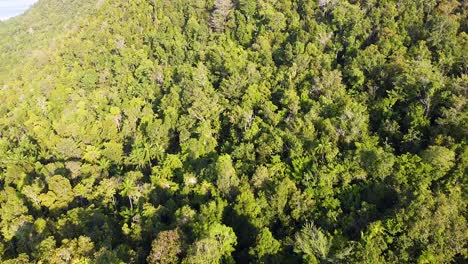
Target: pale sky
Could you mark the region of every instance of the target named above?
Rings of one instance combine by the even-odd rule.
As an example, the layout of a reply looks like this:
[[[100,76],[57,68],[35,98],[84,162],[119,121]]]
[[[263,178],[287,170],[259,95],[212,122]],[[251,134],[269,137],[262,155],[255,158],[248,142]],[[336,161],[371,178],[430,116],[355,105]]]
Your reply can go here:
[[[37,1],[38,0],[0,0],[0,20],[5,20],[11,17],[21,14]]]

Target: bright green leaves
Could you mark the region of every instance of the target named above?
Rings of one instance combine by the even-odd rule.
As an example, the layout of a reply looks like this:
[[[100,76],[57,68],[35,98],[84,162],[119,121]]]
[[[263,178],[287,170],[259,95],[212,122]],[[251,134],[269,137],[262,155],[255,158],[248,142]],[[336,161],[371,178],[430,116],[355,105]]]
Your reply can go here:
[[[37,180],[30,185],[28,185],[24,186],[21,191],[23,195],[29,199],[32,203],[32,205],[35,209],[39,209],[41,208],[41,204],[40,195],[44,188],[44,185],[42,181],[38,180]]]
[[[381,221],[378,221],[371,224],[367,229],[365,233],[361,234],[362,238],[362,244],[360,245],[362,248],[358,253],[357,259],[361,262],[366,264],[379,263],[385,262],[385,258],[383,256],[384,251],[389,247],[387,243],[392,241],[386,241],[386,230]]]
[[[415,97],[419,97],[425,109],[427,116],[432,107],[432,100],[435,93],[442,88],[444,81],[443,77],[440,72],[436,71],[429,61],[425,60],[419,61],[411,61],[403,74],[397,78],[395,85],[398,91],[404,95],[406,100],[412,99]]]
[[[44,193],[39,196],[39,199],[42,205],[52,210],[63,209],[67,207],[70,202],[74,199],[74,193],[71,185],[69,180],[60,175],[56,175],[46,179],[47,185],[47,193]]]
[[[211,263],[215,264],[220,263],[224,260],[230,259],[231,254],[234,250],[234,247],[237,243],[236,236],[232,229],[232,228],[226,226],[218,223],[217,223],[210,226],[206,232],[202,237],[202,239],[196,241],[190,248],[188,252],[188,256],[184,259],[183,263],[198,264]]]
[[[85,154],[83,155],[83,159],[88,162],[91,163],[97,163],[101,156],[101,152],[100,151],[97,147],[93,146],[88,146],[87,145]]]
[[[257,2],[255,1],[243,0],[239,0],[238,3],[240,9],[244,14],[246,16],[249,18],[253,18],[251,17],[255,14],[257,7]]]
[[[232,197],[236,190],[235,188],[239,185],[239,179],[233,166],[233,163],[229,155],[220,156],[216,164],[217,180],[216,182],[219,190],[227,197]]]
[[[434,178],[443,176],[446,173],[454,166],[455,162],[455,152],[445,147],[439,146],[431,146],[420,154],[424,162],[432,165],[434,169],[434,173],[438,175]]]
[[[397,232],[405,232],[400,236],[394,236],[393,246],[398,258],[403,261],[415,259],[420,263],[436,263],[446,261],[443,259],[451,259],[458,252],[466,257],[466,250],[462,249],[463,245],[468,238],[467,225],[466,219],[462,216],[467,203],[460,199],[462,194],[460,188],[455,187],[446,194],[438,193],[431,195],[427,192],[413,200],[408,207],[400,210],[395,218],[399,220],[399,225],[389,230],[394,234]],[[411,241],[410,245],[407,241]],[[393,221],[389,219],[388,222]]]
[[[394,179],[398,187],[403,189],[401,190],[410,190],[415,192],[415,194],[418,194],[418,190],[424,190],[430,186],[432,176],[431,171],[432,170],[431,166],[422,162],[421,158],[417,156],[408,154],[402,156],[398,159],[397,164],[396,172],[394,176]]]
[[[369,177],[377,177],[383,179],[388,176],[393,172],[393,166],[395,162],[394,156],[390,153],[385,151],[383,148],[375,146],[372,141],[376,140],[371,138],[362,143],[356,143],[357,150],[362,168],[366,171]]]
[[[89,237],[81,236],[75,239],[62,241],[62,246],[61,246],[53,251],[54,253],[48,261],[52,264],[67,263],[72,263],[87,264],[92,263],[94,247],[94,244]]]
[[[160,166],[157,166],[153,168],[155,176],[154,182],[155,182],[159,179],[166,179],[171,180],[175,175],[175,170],[180,169],[183,167],[182,161],[181,161],[177,155],[174,155],[168,154]]]
[[[323,260],[326,261],[328,260],[331,247],[330,237],[320,229],[316,227],[313,223],[308,223],[310,224],[306,224],[300,232],[296,234],[295,239],[295,251],[298,253],[302,253],[304,260],[308,263],[318,263]]]
[[[94,197],[105,205],[110,205],[115,203],[115,196],[114,196],[118,191],[119,186],[120,184],[118,179],[116,178],[110,178],[108,179],[104,179],[97,185],[93,194]]]
[[[260,208],[259,204],[255,198],[254,194],[251,190],[242,188],[241,191],[242,191],[237,197],[236,203],[234,207],[235,212],[240,216],[244,216],[250,220],[255,226],[260,227],[265,223],[260,219],[256,219],[260,216],[262,207]]]
[[[263,228],[260,232],[257,237],[257,242],[256,246],[251,248],[249,251],[249,253],[257,258],[263,262],[267,263],[268,257],[269,256],[275,255],[279,250],[281,245],[279,241],[275,239],[271,233],[268,229],[269,228]]]
[[[128,197],[128,199],[131,210],[133,210],[133,200],[140,196],[140,192],[138,187],[137,182],[142,176],[143,175],[139,172],[129,172],[124,178],[120,188],[120,194],[125,197]]]
[[[10,187],[6,187],[4,190],[0,191],[0,230],[4,238],[8,241],[12,239],[16,234],[16,233],[23,225],[32,220],[31,216],[27,216],[28,210],[21,197],[19,193],[16,192],[14,188]]]
[[[467,159],[466,134],[468,121],[466,111],[466,13],[460,1],[415,1],[241,0],[168,0],[98,1],[98,9],[89,10],[97,1],[74,1],[66,9],[62,0],[41,0],[31,11],[16,19],[0,23],[0,151],[0,262],[105,263],[234,263],[267,263],[300,262],[319,263],[426,263],[455,262],[466,257],[466,175]]]
[[[124,153],[123,151],[123,147],[121,143],[111,142],[110,142],[102,144],[104,145],[104,150],[101,151],[102,155],[111,161],[116,163],[120,163],[122,161]]]
[[[343,261],[349,257],[352,249],[352,245],[341,245],[341,247],[337,247],[333,244],[339,244],[340,242],[338,236],[333,237],[325,231],[315,226],[314,223],[306,223],[303,227],[295,236],[294,251],[302,255],[305,262],[308,263],[334,263]]]
[[[99,76],[98,75],[95,71],[90,69],[83,73],[83,75],[81,81],[82,85],[84,89],[89,89],[93,88],[98,80]]]

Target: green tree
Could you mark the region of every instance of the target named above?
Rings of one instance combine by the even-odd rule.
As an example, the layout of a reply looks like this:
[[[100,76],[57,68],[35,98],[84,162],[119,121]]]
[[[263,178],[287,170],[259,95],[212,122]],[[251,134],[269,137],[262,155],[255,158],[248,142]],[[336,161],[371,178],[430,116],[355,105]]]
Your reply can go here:
[[[151,248],[151,252],[147,258],[148,263],[154,264],[157,263],[180,263],[180,257],[183,251],[182,243],[182,239],[180,234],[178,230],[169,230],[167,231],[163,231],[159,233],[155,240],[153,240]]]
[[[50,210],[61,209],[66,208],[73,200],[75,196],[71,185],[69,180],[60,175],[55,175],[46,179],[48,192],[39,195],[39,199],[42,205],[50,209]]]
[[[188,256],[184,259],[183,263],[221,263],[223,259],[225,260],[229,259],[230,255],[234,250],[234,246],[237,244],[236,240],[236,236],[232,229],[232,228],[226,226],[218,223],[216,223],[209,227],[205,235],[202,239],[195,241],[190,247],[188,252]]]
[[[235,191],[235,189],[239,184],[239,179],[236,174],[231,157],[228,155],[223,155],[218,158],[216,165],[217,180],[216,182],[219,189],[226,197],[231,197]]]
[[[276,254],[279,250],[281,245],[280,242],[275,239],[271,233],[268,228],[263,228],[259,233],[257,237],[257,245],[249,250],[249,254],[250,254],[256,257],[260,262],[264,262],[267,263],[268,261],[268,256],[270,256]]]
[[[19,193],[16,192],[14,188],[8,186],[0,192],[0,200],[1,204],[0,209],[1,231],[5,241],[10,241],[15,235],[18,230],[29,221],[32,221],[32,217],[27,214],[28,210],[24,202]]]

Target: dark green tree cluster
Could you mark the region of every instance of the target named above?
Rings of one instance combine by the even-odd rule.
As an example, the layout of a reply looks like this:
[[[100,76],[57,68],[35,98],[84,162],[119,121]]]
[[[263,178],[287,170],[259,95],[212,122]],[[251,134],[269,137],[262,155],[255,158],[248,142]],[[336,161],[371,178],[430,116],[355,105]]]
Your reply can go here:
[[[468,2],[453,0],[166,0],[41,0],[25,15],[0,23],[0,259],[1,263],[421,263],[464,263],[468,259],[467,186],[468,158],[468,103]]]

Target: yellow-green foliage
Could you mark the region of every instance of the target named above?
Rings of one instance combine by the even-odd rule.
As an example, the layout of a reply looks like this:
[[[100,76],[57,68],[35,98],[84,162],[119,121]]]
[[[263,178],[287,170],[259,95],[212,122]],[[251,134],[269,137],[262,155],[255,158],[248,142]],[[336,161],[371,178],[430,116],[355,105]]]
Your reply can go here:
[[[468,258],[467,189],[468,150],[467,145],[467,1],[319,0],[40,0],[23,15],[0,23],[0,263],[379,263],[463,263]]]

